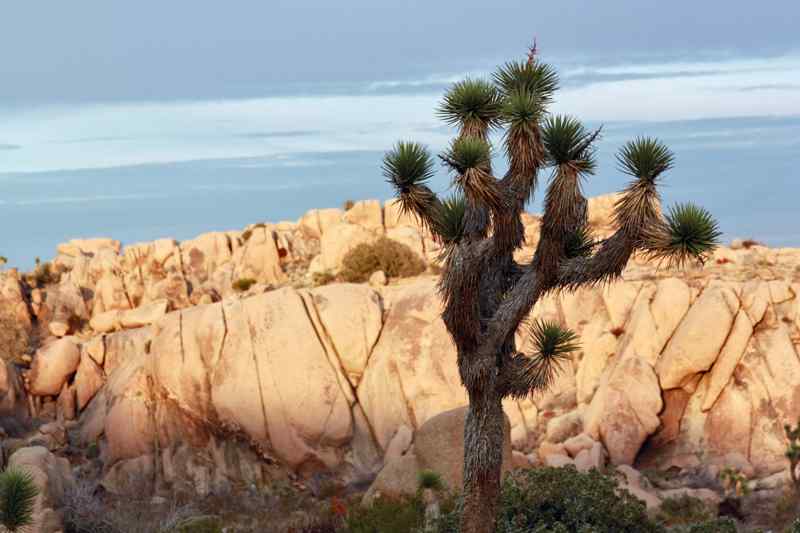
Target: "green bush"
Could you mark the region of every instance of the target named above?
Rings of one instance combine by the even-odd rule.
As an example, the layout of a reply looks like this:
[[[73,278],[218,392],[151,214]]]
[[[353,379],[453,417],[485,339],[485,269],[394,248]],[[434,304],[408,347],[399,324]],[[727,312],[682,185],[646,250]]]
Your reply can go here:
[[[737,533],[736,522],[729,518],[718,518],[704,521],[704,522],[681,526],[669,529],[670,533]]]
[[[800,533],[800,517],[799,517],[794,520],[794,521],[791,526],[787,531],[787,533]]]
[[[497,524],[497,533],[617,533],[623,531],[629,533],[663,533],[666,529],[649,519],[645,505],[626,491],[619,488],[616,479],[606,476],[595,470],[582,474],[572,466],[561,468],[546,468],[515,471],[503,481]],[[440,533],[458,533],[457,505],[450,514],[443,515],[440,527]]]
[[[23,531],[29,526],[33,524],[33,513],[36,498],[39,492],[31,475],[21,470],[9,469],[0,474],[0,524],[12,532]]]
[[[348,252],[343,259],[340,275],[345,281],[358,283],[367,281],[373,272],[382,271],[390,278],[398,278],[415,276],[424,272],[426,268],[425,262],[412,250],[408,246],[384,237],[370,244],[360,244]]]
[[[398,499],[378,498],[369,505],[355,506],[350,509],[346,518],[344,532],[349,533],[410,533],[424,525],[424,506],[419,498],[404,498]]]
[[[233,283],[232,286],[233,289],[239,292],[244,292],[250,289],[253,285],[257,283],[256,279],[248,278],[240,278]]]
[[[686,495],[680,497],[664,499],[658,511],[656,518],[659,522],[667,526],[692,524],[704,522],[712,518],[711,514],[703,501],[697,498]]]
[[[418,488],[423,489],[442,490],[444,486],[441,476],[437,472],[430,470],[423,470],[418,473]]]

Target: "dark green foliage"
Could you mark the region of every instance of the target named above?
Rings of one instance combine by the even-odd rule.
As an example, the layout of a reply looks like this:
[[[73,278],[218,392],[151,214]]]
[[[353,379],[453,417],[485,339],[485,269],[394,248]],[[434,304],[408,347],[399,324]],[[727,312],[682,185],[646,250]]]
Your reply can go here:
[[[425,184],[435,173],[433,160],[425,147],[417,143],[401,141],[390,151],[385,155],[383,166],[383,172],[388,182],[392,184],[400,194],[407,193],[411,187]]]
[[[799,517],[794,520],[794,521],[791,526],[791,527],[788,531],[788,533],[800,533],[800,517]]]
[[[240,278],[233,283],[232,286],[233,289],[239,292],[245,292],[250,289],[253,285],[257,283],[256,279],[248,278]]]
[[[445,95],[444,99],[437,112],[438,116],[446,123],[452,126],[461,126],[472,133],[483,131],[496,125],[500,113],[501,105],[497,91],[491,83],[483,80],[467,79],[454,84]]]
[[[390,499],[384,498],[379,498],[369,505],[352,507],[345,520],[346,524],[343,531],[347,533],[410,533],[424,525],[424,504],[417,498]]]
[[[53,268],[52,264],[49,262],[42,263],[38,256],[35,260],[35,267],[33,271],[27,275],[27,280],[30,285],[34,287],[42,287],[53,284],[57,284],[60,280],[60,272]]]
[[[578,257],[586,257],[590,256],[596,246],[596,242],[587,228],[581,227],[571,234],[568,237],[565,241],[565,255],[567,259]]]
[[[436,232],[445,244],[457,244],[461,239],[464,232],[464,218],[466,210],[466,202],[464,196],[460,194],[454,194],[443,201],[441,207],[439,215],[439,225]]]
[[[717,246],[721,233],[717,223],[708,211],[696,205],[687,203],[673,206],[666,217],[666,221],[670,237],[670,242],[668,248],[669,256],[679,265],[689,258],[703,258]]]
[[[322,272],[317,272],[313,273],[312,278],[312,284],[315,286],[323,286],[332,283],[336,280],[336,275],[328,271],[324,271]]]
[[[585,129],[579,120],[568,116],[558,115],[547,119],[544,123],[542,130],[542,141],[550,161],[556,166],[567,165],[579,172],[589,174],[593,173],[596,166],[596,161],[592,145],[598,136],[599,132],[591,132]]]
[[[529,335],[533,348],[533,353],[529,355],[519,353],[512,357],[511,363],[519,368],[517,377],[511,387],[513,397],[522,398],[534,393],[545,391],[550,387],[562,369],[562,364],[570,360],[572,353],[580,349],[577,334],[572,330],[565,328],[554,322],[537,320],[529,324]]]
[[[718,518],[714,519],[709,519],[703,522],[670,528],[670,533],[737,533],[738,529],[737,529],[735,521],[729,518]]]
[[[423,470],[418,473],[418,485],[420,489],[426,489],[441,490],[444,486],[441,476],[437,472],[430,470]]]
[[[485,140],[475,137],[460,137],[453,141],[447,151],[442,155],[442,159],[458,174],[462,174],[471,169],[478,169],[484,171],[488,171],[491,164],[491,147]]]
[[[360,244],[348,252],[343,259],[340,276],[344,281],[357,283],[367,281],[373,272],[382,271],[390,278],[399,278],[415,276],[425,271],[425,263],[416,253],[407,246],[403,244],[384,237],[370,244]]]
[[[503,482],[500,506],[497,522],[497,533],[620,533],[664,533],[665,529],[648,518],[645,505],[627,492],[619,488],[615,479],[604,475],[595,470],[581,474],[573,466],[561,468],[545,468],[513,471]],[[439,533],[457,533],[457,518],[443,514]],[[450,514],[456,514],[460,511],[457,505]]]
[[[222,521],[219,517],[210,515],[208,516],[196,516],[185,519],[179,522],[172,530],[175,533],[223,533]]]
[[[504,95],[508,96],[516,92],[522,92],[531,94],[544,104],[549,103],[558,87],[558,75],[554,68],[548,64],[537,62],[527,62],[511,61],[500,67],[494,76],[494,80]]]
[[[712,518],[711,514],[703,501],[697,498],[686,495],[676,498],[667,498],[663,500],[656,517],[659,522],[667,526],[681,525],[685,525],[706,522]]]
[[[0,474],[0,523],[11,532],[24,531],[33,523],[33,514],[35,501],[39,492],[31,475],[21,470],[9,469]]]
[[[674,156],[667,146],[657,139],[646,137],[640,137],[625,144],[617,155],[617,159],[620,170],[627,174],[653,184],[660,174],[672,168],[674,161]]]

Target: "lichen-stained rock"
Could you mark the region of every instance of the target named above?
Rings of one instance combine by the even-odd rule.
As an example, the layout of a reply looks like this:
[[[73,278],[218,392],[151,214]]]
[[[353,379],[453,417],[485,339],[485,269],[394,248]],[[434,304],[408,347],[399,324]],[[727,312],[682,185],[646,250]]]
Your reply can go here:
[[[383,223],[383,214],[381,205],[378,200],[364,200],[353,203],[355,204],[345,212],[343,217],[346,222],[359,225],[376,232],[382,233],[384,228]]]
[[[74,339],[66,337],[55,341],[37,351],[34,357],[30,375],[30,385],[29,390],[33,395],[42,396],[59,394],[68,377],[75,372],[80,361],[80,351]]]
[[[220,334],[209,335],[199,318],[190,318],[188,313],[183,316],[183,340],[185,364],[208,365],[207,378],[210,382],[210,396],[215,417],[224,427],[241,428],[258,444],[271,447],[281,458],[293,467],[315,462],[332,468],[341,461],[340,447],[352,437],[353,427],[349,404],[308,315],[302,299],[293,289],[283,289],[240,301],[232,300],[224,302],[222,309],[225,331],[221,351],[216,354],[208,347]],[[179,404],[193,405],[186,396],[194,388],[191,383],[175,391],[176,381],[185,375],[203,375],[202,368],[190,372],[175,372],[176,379],[165,380],[167,390],[177,398]],[[159,367],[181,366],[181,350],[163,350],[173,361],[158,359]],[[195,356],[185,352],[187,346],[194,346]],[[217,313],[210,305],[203,313]],[[155,339],[154,349],[160,346],[160,339]],[[165,375],[167,370],[160,370],[158,375]]]
[[[645,360],[635,357],[630,357],[619,362],[610,374],[606,374],[584,417],[584,431],[592,437],[601,440],[609,454],[611,462],[616,465],[633,463],[643,443],[659,426],[659,414],[663,406],[658,379],[652,366]]]
[[[234,279],[251,278],[264,283],[273,284],[280,284],[286,280],[286,276],[281,266],[279,255],[271,227],[262,225],[252,229],[250,236],[241,248],[236,251],[233,256],[233,261],[235,265]]]
[[[200,235],[192,240],[184,241],[180,244],[181,259],[183,266],[183,271],[186,276],[200,284],[208,280],[218,268],[232,260],[232,246],[230,237],[225,232],[213,232]]]
[[[727,338],[739,307],[739,300],[734,292],[728,288],[715,286],[707,288],[694,303],[669,341],[655,366],[662,388],[667,389],[683,386],[689,378],[700,372],[705,372],[712,366]]]
[[[124,331],[105,336],[104,344],[105,346],[103,368],[106,375],[110,375],[123,363],[128,359],[147,353],[147,347],[152,339],[153,331],[150,326],[141,328]]]
[[[102,387],[105,382],[105,377],[102,369],[88,353],[87,349],[84,344],[81,353],[81,359],[76,373],[74,382],[76,391],[77,408],[81,411]]]
[[[416,428],[440,412],[467,404],[467,398],[457,371],[455,348],[440,317],[441,303],[436,292],[435,279],[425,279],[387,288],[383,293],[386,317],[381,335],[374,349],[358,388],[359,401],[371,423],[380,446],[384,449],[401,424]]]
[[[379,294],[366,286],[358,284],[336,284],[316,288],[310,292],[312,309],[319,317],[322,329],[321,334],[329,338],[336,357],[353,387],[357,386],[367,365],[368,359],[382,330],[382,302]]]
[[[425,255],[422,236],[420,232],[416,227],[406,226],[399,226],[386,231],[386,237],[402,244],[406,246],[419,256],[422,259]]]
[[[28,413],[26,399],[26,394],[21,377],[17,369],[13,364],[0,361],[0,421],[7,418],[19,422],[26,422],[28,418]],[[0,426],[4,425],[0,422]]]
[[[753,331],[750,319],[745,311],[740,311],[737,315],[730,333],[710,372],[709,382],[703,402],[703,410],[708,411],[728,384],[735,368],[744,354]]]
[[[342,265],[342,261],[348,252],[361,244],[368,244],[374,242],[379,236],[361,226],[345,223],[341,223],[333,227],[322,236],[320,243],[319,268],[324,271],[338,272]]]

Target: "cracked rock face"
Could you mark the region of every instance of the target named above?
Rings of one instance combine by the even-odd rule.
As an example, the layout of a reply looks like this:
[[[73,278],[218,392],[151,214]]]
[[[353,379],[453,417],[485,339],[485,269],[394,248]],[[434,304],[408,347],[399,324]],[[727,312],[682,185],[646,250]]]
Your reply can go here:
[[[73,392],[85,442],[102,441],[107,467],[177,446],[210,450],[234,438],[248,442],[260,455],[275,458],[299,471],[342,470],[355,477],[377,471],[386,452],[408,464],[420,459],[407,457],[419,428],[437,415],[468,403],[456,366],[455,350],[440,318],[441,306],[433,276],[374,286],[337,284],[311,289],[283,288],[237,294],[230,286],[239,276],[252,276],[263,287],[285,280],[285,263],[319,247],[319,239],[334,242],[342,225],[367,238],[381,233],[422,240],[417,251],[430,252],[426,234],[391,203],[383,207],[367,202],[346,213],[336,209],[311,211],[297,223],[252,226],[246,233],[211,233],[180,244],[168,239],[120,248],[114,241],[75,242],[63,248],[57,261],[70,266],[59,284],[25,298],[18,277],[0,274],[0,300],[12,302],[22,315],[43,321],[62,312],[47,305],[73,306],[77,315],[98,325],[92,338],[67,338],[48,344],[33,358],[36,371],[26,374],[29,394],[52,397],[66,390]],[[800,418],[800,250],[756,248],[722,249],[703,267],[678,272],[633,260],[620,283],[550,296],[536,305],[530,317],[553,319],[579,332],[583,348],[563,368],[552,390],[529,399],[504,401],[512,449],[536,460],[575,461],[578,454],[565,451],[578,439],[603,445],[594,454],[617,464],[655,467],[713,465],[724,467],[732,456],[760,478],[785,469],[783,425]],[[608,199],[590,205],[590,220],[599,234],[610,231],[607,221]],[[528,217],[525,230],[535,244],[539,219]],[[522,330],[517,345],[523,351],[531,349]],[[399,453],[397,435],[405,435]],[[15,398],[25,398],[19,386]]]

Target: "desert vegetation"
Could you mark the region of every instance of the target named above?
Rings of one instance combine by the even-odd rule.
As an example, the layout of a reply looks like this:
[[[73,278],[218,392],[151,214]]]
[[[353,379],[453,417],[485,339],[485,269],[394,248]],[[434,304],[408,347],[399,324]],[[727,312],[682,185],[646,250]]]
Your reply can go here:
[[[374,272],[382,271],[390,278],[400,278],[416,276],[422,273],[426,270],[425,262],[405,244],[383,237],[372,243],[361,243],[348,252],[343,259],[339,277],[345,282],[366,282]]]

